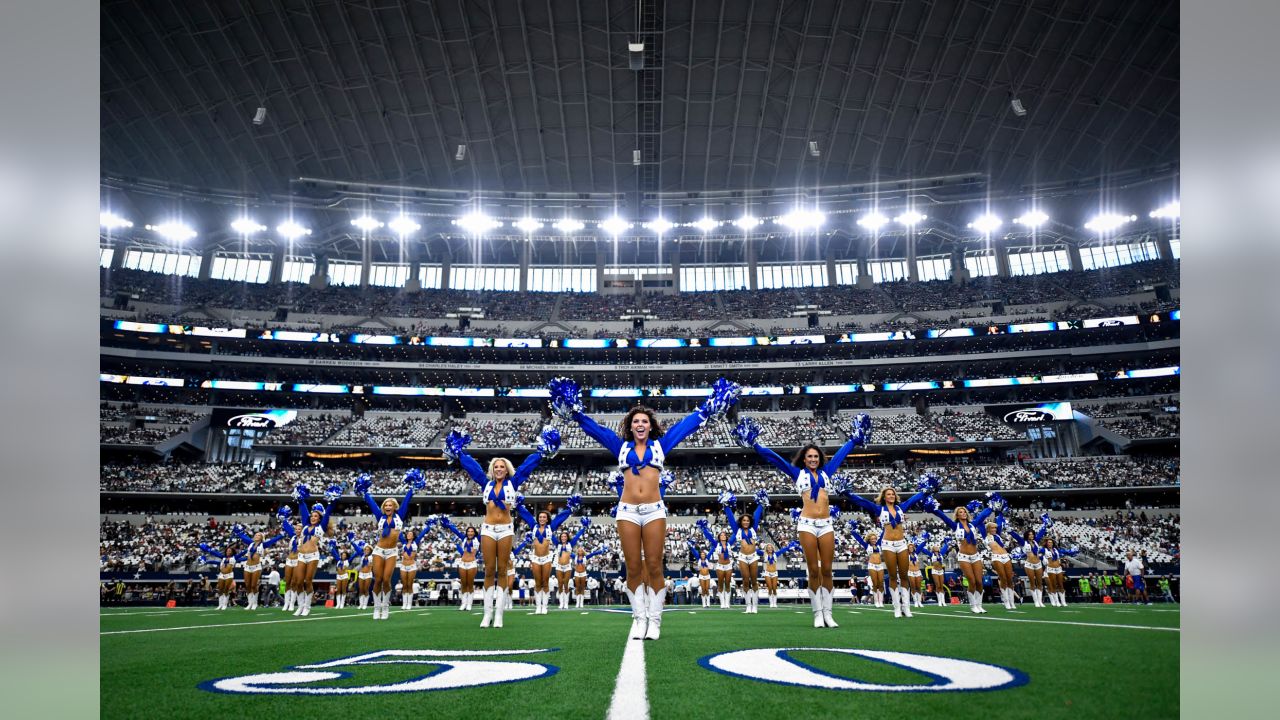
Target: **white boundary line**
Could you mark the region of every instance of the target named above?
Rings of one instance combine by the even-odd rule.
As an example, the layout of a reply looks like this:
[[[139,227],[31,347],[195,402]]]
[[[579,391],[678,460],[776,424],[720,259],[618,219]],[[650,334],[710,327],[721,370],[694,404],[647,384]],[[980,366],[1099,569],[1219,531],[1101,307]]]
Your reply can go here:
[[[915,612],[914,616],[927,616],[957,618],[965,619],[1027,623],[1064,625],[1094,627],[1176,632],[1181,632],[1179,628],[1101,623],[1046,620],[1024,619],[997,617],[982,615],[958,613],[939,613]],[[880,612],[892,612],[887,609],[881,609]]]
[[[215,624],[176,627],[125,630],[100,632],[100,636],[141,633],[162,632],[211,628],[236,627],[266,624],[293,623],[336,619],[369,618],[367,613],[337,615],[251,622]]]
[[[606,720],[647,720],[649,715],[648,709],[644,652],[644,640],[628,640],[617,677],[614,691]]]

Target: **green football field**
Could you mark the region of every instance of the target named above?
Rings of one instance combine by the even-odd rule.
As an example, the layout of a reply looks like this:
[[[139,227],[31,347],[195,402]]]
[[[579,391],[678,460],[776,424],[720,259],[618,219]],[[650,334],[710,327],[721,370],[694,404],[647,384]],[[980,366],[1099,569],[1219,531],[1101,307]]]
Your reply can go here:
[[[630,615],[597,609],[560,611],[537,617],[521,606],[507,613],[504,629],[479,629],[479,615],[441,606],[393,612],[389,620],[375,621],[357,609],[316,608],[305,620],[276,609],[104,608],[101,613],[101,708],[106,718],[321,717],[375,717],[524,718],[604,718],[614,709],[616,717],[688,717],[789,718],[827,716],[1070,718],[1176,717],[1179,712],[1179,613],[1176,605],[1147,607],[1078,604],[1063,608],[1022,606],[1016,613],[988,603],[986,616],[973,616],[966,608],[924,607],[910,620],[865,606],[837,606],[838,629],[814,629],[808,607],[761,608],[759,614],[694,606],[667,608],[660,641],[626,641]]]

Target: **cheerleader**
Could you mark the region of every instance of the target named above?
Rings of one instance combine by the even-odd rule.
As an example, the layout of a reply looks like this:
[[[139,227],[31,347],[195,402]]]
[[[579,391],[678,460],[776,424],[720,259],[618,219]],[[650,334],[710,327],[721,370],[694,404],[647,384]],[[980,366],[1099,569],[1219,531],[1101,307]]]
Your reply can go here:
[[[571,591],[575,584],[572,579],[574,571],[573,562],[573,555],[582,537],[590,525],[590,518],[584,517],[580,520],[581,525],[577,533],[571,538],[568,531],[562,530],[554,550],[554,569],[556,573],[558,603],[559,609],[568,610],[571,597]]]
[[[288,524],[284,523],[291,511],[288,506],[281,506],[278,512],[287,533],[291,539],[286,553],[284,579],[286,589],[282,609],[285,613],[296,608],[297,595],[294,590],[293,576],[298,563],[298,551],[299,539]]]
[[[720,608],[729,609],[731,605],[732,563],[732,553],[729,532],[721,531],[715,537],[711,533],[709,525],[705,519],[700,519],[695,523],[711,546],[709,554],[715,561],[716,582]]]
[[[814,616],[814,627],[837,627],[831,611],[834,586],[833,570],[834,546],[833,522],[827,489],[837,471],[854,448],[870,441],[871,423],[869,416],[861,413],[853,419],[847,441],[827,460],[821,448],[811,443],[801,448],[790,463],[757,442],[762,428],[751,418],[743,418],[730,434],[740,447],[752,449],[793,481],[803,504],[797,516],[798,539],[803,550],[808,573],[808,589]]]
[[[219,559],[216,591],[218,598],[218,610],[226,610],[232,602],[235,588],[234,571],[236,564],[244,562],[247,556],[245,553],[234,553],[234,545],[229,544],[225,549],[225,553],[221,553],[204,543],[200,543],[199,547],[207,555]],[[202,564],[209,564],[207,558],[201,556],[200,560]]]
[[[469,526],[462,530],[455,526],[447,516],[440,516],[440,522],[459,541],[454,545],[459,557],[455,562],[461,587],[460,611],[471,611],[475,592],[474,582],[479,564],[483,559],[481,552],[478,531],[473,527]]]
[[[879,540],[881,553],[886,570],[890,594],[896,617],[912,617],[910,593],[908,589],[910,545],[905,536],[906,513],[912,507],[937,489],[938,481],[931,475],[927,475],[921,482],[919,492],[903,503],[899,504],[896,490],[890,486],[883,487],[874,502],[869,501],[853,492],[846,485],[842,491],[843,495],[870,515],[880,526]]]
[[[238,523],[233,528],[236,535],[246,543],[244,571],[244,583],[247,603],[245,610],[258,610],[258,592],[262,568],[262,562],[266,550],[287,537],[288,533],[283,532],[268,540],[264,540],[264,533],[258,532],[252,536],[248,535],[244,526]]]
[[[923,505],[928,511],[943,521],[952,532],[956,544],[957,556],[957,564],[968,585],[968,595],[971,611],[976,614],[985,614],[985,610],[982,606],[982,588],[983,570],[982,559],[979,553],[979,536],[975,533],[974,526],[984,527],[985,521],[993,511],[992,504],[999,504],[1003,502],[998,495],[989,495],[989,506],[971,518],[971,510],[976,511],[982,504],[975,500],[970,505],[956,508],[954,512],[954,519],[941,512],[938,502],[932,497],[927,498]]]
[[[1041,516],[1042,526],[1033,534],[1029,532],[1026,537],[1019,535],[1016,530],[1010,529],[1009,534],[1020,547],[1023,557],[1023,567],[1028,589],[1033,599],[1034,607],[1045,608],[1043,601],[1044,569],[1042,559],[1043,551],[1040,545],[1046,532],[1051,527],[1052,521],[1046,512]]]
[[[934,588],[935,594],[939,607],[945,607],[946,603],[945,573],[944,560],[950,548],[950,538],[945,538],[942,544],[934,546],[929,556],[930,581]]]
[[[517,497],[516,509],[522,519],[533,528],[532,533],[531,572],[534,583],[535,614],[547,614],[550,594],[549,584],[553,562],[557,570],[563,565],[568,570],[567,562],[569,558],[552,551],[552,541],[553,535],[581,503],[581,495],[574,494],[568,498],[567,505],[554,518],[548,511],[539,511],[535,518],[523,504],[523,497]],[[579,539],[588,525],[584,524],[578,535]],[[561,601],[561,610],[566,607],[565,602]],[[562,541],[568,534],[561,534]]]
[[[337,540],[329,540],[329,551],[334,560],[335,581],[333,594],[336,609],[341,609],[345,607],[345,601],[348,588],[350,567],[349,554],[345,551],[339,551]]]
[[[999,523],[988,521],[985,525],[985,533],[984,540],[991,557],[991,565],[997,576],[997,582],[1003,606],[1008,610],[1017,610],[1013,584],[1014,577],[1012,559],[1007,548],[1009,544],[1000,534],[1003,517],[998,515]]]
[[[306,518],[301,528],[296,531],[299,539],[298,552],[298,564],[294,572],[294,588],[299,603],[293,614],[297,616],[309,616],[314,593],[314,577],[319,565],[321,542],[332,533],[330,513],[331,504],[342,493],[342,488],[335,485],[326,489],[325,496],[327,503],[316,502],[307,513],[306,503],[311,492],[305,485],[295,486],[294,497],[299,503],[299,519]]]
[[[560,446],[560,432],[548,425],[541,432],[537,449],[524,460],[517,470],[507,458],[495,458],[490,461],[487,473],[464,449],[472,440],[465,431],[454,429],[444,439],[444,455],[450,462],[457,461],[467,473],[481,488],[481,500],[485,507],[485,514],[480,533],[481,552],[485,566],[482,628],[501,628],[509,594],[504,588],[514,535],[511,507],[514,503],[519,487],[545,458],[554,457]]]
[[[402,590],[402,610],[411,610],[414,602],[414,585],[418,568],[417,552],[419,551],[419,539],[425,540],[432,526],[437,520],[433,518],[428,520],[419,533],[414,533],[406,529],[401,533],[401,537],[399,566]]]
[[[766,586],[766,591],[770,608],[777,608],[777,592],[778,582],[777,559],[794,549],[802,547],[798,541],[794,540],[776,552],[773,543],[766,544],[761,554],[764,564],[762,576]]]
[[[349,543],[354,549],[360,560],[357,576],[358,608],[362,610],[367,609],[367,603],[371,584],[373,579],[372,564],[374,546],[358,540],[353,532],[348,532],[347,537]]]
[[[594,557],[601,555],[609,550],[608,546],[603,546],[587,554],[584,547],[578,546],[575,551],[574,571],[573,576],[576,604],[576,609],[582,609],[586,598],[587,570],[586,561]]]
[[[886,565],[882,560],[882,555],[879,534],[873,531],[869,535],[869,539],[864,539],[859,533],[856,520],[850,520],[848,524],[852,538],[860,545],[867,554],[868,584],[875,608],[883,608],[884,585]],[[901,617],[901,609],[896,602],[894,605],[895,617]]]
[[[732,507],[736,499],[732,493],[725,491],[720,494],[720,501],[731,531],[730,544],[735,548],[739,571],[742,581],[742,590],[746,607],[744,613],[755,614],[757,610],[756,602],[758,595],[758,565],[757,544],[759,540],[758,526],[768,503],[768,494],[761,490],[756,493],[755,498],[757,506],[752,516],[743,515],[735,518]]]
[[[703,555],[691,537],[685,540],[690,549],[691,557],[692,562],[696,563],[698,567],[698,584],[701,603],[702,607],[710,607],[710,566],[706,555]]]
[[[914,607],[919,608],[923,607],[922,597],[923,577],[920,562],[920,556],[924,551],[928,538],[927,532],[911,543],[911,552],[908,559],[908,588]]]
[[[514,592],[518,587],[518,577],[516,569],[517,556],[532,543],[533,537],[531,532],[526,532],[521,543],[511,550],[507,568],[507,574],[501,585],[505,589],[506,603],[505,610],[512,610],[514,603]]]
[[[1065,592],[1065,578],[1061,561],[1063,556],[1073,556],[1079,551],[1060,549],[1053,537],[1045,537],[1042,556],[1046,564],[1045,571],[1045,577],[1048,588],[1050,601],[1055,606],[1065,607],[1067,603]]]
[[[624,473],[624,487],[617,510],[618,528],[627,575],[626,592],[631,602],[633,622],[629,638],[658,640],[666,594],[663,557],[666,531],[666,509],[660,495],[659,478],[667,457],[681,441],[712,418],[723,414],[735,403],[741,387],[722,378],[716,381],[708,397],[697,410],[665,432],[653,410],[642,406],[633,407],[625,416],[620,427],[621,436],[597,423],[582,411],[581,391],[577,384],[565,378],[555,378],[549,384],[552,409],[562,418],[576,422],[586,434],[604,446],[617,461],[617,468]]]
[[[394,498],[386,498],[380,505],[375,502],[370,492],[372,481],[367,475],[360,475],[355,484],[356,493],[365,499],[377,524],[377,534],[372,553],[373,594],[374,604],[373,620],[388,619],[393,576],[399,551],[399,540],[414,492],[425,488],[425,480],[420,470],[412,469],[406,474],[405,482],[409,487],[403,501],[398,501]]]

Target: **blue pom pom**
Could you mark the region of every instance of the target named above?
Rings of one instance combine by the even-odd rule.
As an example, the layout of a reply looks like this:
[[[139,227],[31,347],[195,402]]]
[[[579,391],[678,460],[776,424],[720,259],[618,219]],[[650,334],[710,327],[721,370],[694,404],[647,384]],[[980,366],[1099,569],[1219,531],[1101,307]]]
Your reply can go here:
[[[415,468],[406,472],[404,483],[415,491],[420,491],[426,488],[426,480],[421,470]]]
[[[542,430],[540,434],[537,449],[544,458],[554,458],[561,448],[562,438],[560,431],[553,426],[547,425]]]
[[[791,518],[794,520],[798,520],[801,515],[801,508],[792,508],[790,511]]]
[[[719,504],[723,507],[731,506],[736,503],[736,497],[732,492],[725,490],[720,492],[718,499]]]
[[[295,501],[306,503],[304,502],[309,499],[310,495],[309,487],[308,489],[305,485],[296,485],[292,492],[292,496]]]
[[[755,499],[758,505],[768,507],[769,503],[769,497],[766,491],[762,489],[757,491],[755,494]]]
[[[988,507],[995,512],[1002,512],[1007,504],[1003,497],[994,492],[988,492],[986,494]]]
[[[739,447],[750,449],[756,444],[762,429],[758,422],[749,417],[743,417],[735,427],[729,432],[733,440]]]
[[[574,412],[579,412],[583,410],[583,405],[581,399],[581,388],[575,381],[564,377],[555,377],[548,384],[551,408],[556,415],[565,420],[571,420]]]
[[[932,496],[924,497],[921,502],[922,507],[927,511],[931,512],[939,510],[941,506],[938,500]]]
[[[445,438],[443,444],[443,453],[446,459],[451,463],[456,461],[463,450],[471,441],[471,437],[465,429],[453,428]]]
[[[282,520],[289,518],[292,512],[291,508],[287,505],[283,505],[278,509],[277,514]]]
[[[983,505],[982,501],[974,500],[966,504],[966,508],[971,518],[977,514],[982,509]]]
[[[615,472],[610,479],[609,484],[614,490],[616,494],[621,495],[625,486],[625,475],[621,472]]]
[[[871,438],[871,421],[869,415],[862,413],[855,416],[852,421],[849,432],[849,438],[855,441],[855,445],[865,445],[869,443]]]
[[[365,474],[362,474],[355,480],[354,487],[357,494],[362,496],[367,493],[368,493],[372,486],[373,482],[369,475]]]
[[[922,476],[917,484],[917,490],[930,494],[938,492],[941,488],[941,481],[934,473],[927,473]]]
[[[831,488],[838,494],[844,494],[853,492],[853,483],[851,479],[845,476],[837,474],[831,478]]]
[[[581,505],[582,501],[582,497],[579,493],[574,493],[567,498],[567,504],[570,508],[577,509]]]
[[[328,503],[332,503],[342,496],[344,489],[341,485],[335,484],[331,484],[326,489],[324,495],[325,501]]]
[[[703,403],[700,408],[708,419],[722,415],[730,409],[737,401],[742,390],[740,385],[724,378],[719,378],[713,384],[710,395]]]

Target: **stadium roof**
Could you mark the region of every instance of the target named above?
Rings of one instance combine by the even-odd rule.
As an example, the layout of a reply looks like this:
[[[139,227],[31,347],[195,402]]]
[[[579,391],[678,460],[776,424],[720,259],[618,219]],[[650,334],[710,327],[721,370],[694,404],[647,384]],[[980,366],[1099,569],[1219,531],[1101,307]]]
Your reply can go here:
[[[976,174],[988,191],[1016,191],[1043,182],[1070,181],[1178,162],[1179,19],[1177,2],[851,0],[839,2],[724,0],[642,3],[631,0],[438,0],[413,2],[106,0],[101,11],[101,160],[104,176],[149,179],[265,196],[300,192],[299,178],[497,192],[612,193],[652,201],[662,193],[806,187]],[[267,108],[261,126],[252,122],[258,107]],[[630,53],[628,43],[644,43],[643,53]]]

